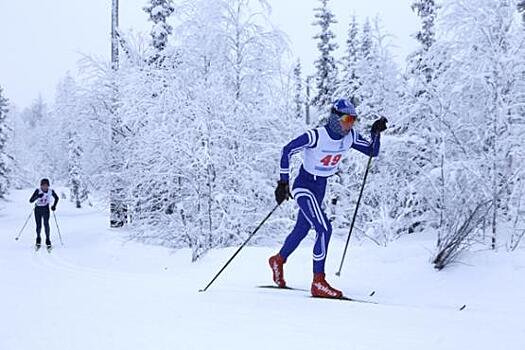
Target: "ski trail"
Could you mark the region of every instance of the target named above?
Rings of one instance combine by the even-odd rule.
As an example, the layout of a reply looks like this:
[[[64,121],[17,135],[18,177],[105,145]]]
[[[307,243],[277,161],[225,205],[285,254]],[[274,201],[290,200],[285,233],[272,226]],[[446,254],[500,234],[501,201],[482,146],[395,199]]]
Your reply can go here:
[[[429,350],[490,349],[523,350],[525,327],[519,320],[525,312],[521,283],[513,268],[525,266],[525,260],[516,254],[511,262],[497,265],[491,259],[487,265],[435,273],[417,244],[383,249],[372,247],[352,247],[352,263],[342,277],[332,282],[348,295],[356,298],[371,299],[379,304],[344,302],[310,298],[308,288],[303,291],[265,290],[254,286],[272,283],[266,260],[276,248],[247,247],[206,293],[198,292],[237,248],[215,249],[197,262],[191,264],[191,250],[176,251],[127,241],[127,231],[108,229],[106,212],[87,208],[78,210],[65,200],[56,212],[65,245],[61,246],[54,235],[55,248],[50,255],[44,250],[34,253],[34,222],[30,223],[19,242],[13,237],[27,216],[27,191],[15,191],[8,206],[0,213],[0,260],[0,350],[52,349],[57,350],[101,350],[244,349],[265,350],[281,343],[291,350],[338,349],[352,348],[367,350],[378,349]],[[309,286],[311,281],[311,241],[307,241],[286,265],[287,282],[296,286]],[[502,295],[503,290],[508,297],[490,303],[489,296]],[[339,255],[340,242],[334,241],[333,257]],[[337,259],[330,259],[327,267],[333,271]],[[377,292],[372,299],[365,295],[373,288]],[[462,304],[468,304],[464,312],[457,311]]]

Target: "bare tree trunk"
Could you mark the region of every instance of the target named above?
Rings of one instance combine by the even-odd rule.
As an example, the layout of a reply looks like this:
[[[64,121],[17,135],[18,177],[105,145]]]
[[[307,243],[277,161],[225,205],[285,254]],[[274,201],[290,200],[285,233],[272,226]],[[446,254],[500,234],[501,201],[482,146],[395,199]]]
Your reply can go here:
[[[208,189],[207,193],[208,197],[207,199],[208,205],[207,211],[208,219],[208,236],[209,238],[207,244],[207,249],[211,249],[212,248],[213,236],[213,213],[212,208],[213,204],[212,195],[212,185],[213,180],[212,175],[212,165],[208,164],[207,167],[207,185]]]
[[[497,178],[497,114],[495,110],[492,114],[494,116],[493,121],[493,160],[492,164],[493,170],[493,185],[492,183],[493,189],[493,206],[492,229],[491,247],[494,251],[496,247],[497,223],[497,217],[498,201]],[[497,104],[497,96],[495,99]]]
[[[442,134],[441,147],[441,163],[440,167],[441,173],[440,175],[441,179],[441,194],[440,217],[440,221],[437,240],[437,247],[441,246],[441,241],[443,236],[443,232],[445,224],[444,219],[446,209],[445,200],[445,183],[444,168],[445,160],[444,139]]]
[[[441,157],[440,162],[440,194],[440,203],[439,207],[440,213],[440,220],[439,227],[437,235],[437,247],[441,247],[442,241],[444,236],[446,235],[445,231],[446,199],[446,190],[445,171],[446,147],[446,143],[445,124],[444,119],[445,117],[443,111],[441,111],[439,120],[440,136],[440,153]]]
[[[306,98],[305,107],[306,125],[310,125],[310,110],[311,90],[311,80],[312,76],[308,76],[306,80]]]
[[[241,97],[242,81],[241,75],[243,54],[241,44],[241,26],[240,22],[241,12],[241,2],[238,2],[237,7],[235,14],[236,35],[235,38],[235,97],[237,104],[240,102]],[[235,107],[235,112],[237,109],[237,105]]]

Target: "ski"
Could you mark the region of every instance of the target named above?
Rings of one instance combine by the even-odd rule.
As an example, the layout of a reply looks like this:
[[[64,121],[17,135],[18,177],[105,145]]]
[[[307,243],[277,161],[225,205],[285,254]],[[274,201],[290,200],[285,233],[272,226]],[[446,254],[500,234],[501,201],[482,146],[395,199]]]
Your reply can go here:
[[[41,246],[40,244],[36,244],[34,248],[36,253],[37,252],[40,250]]]
[[[51,252],[53,248],[53,246],[51,245],[47,245],[46,248],[48,253],[52,253]]]
[[[259,285],[261,286],[257,286],[257,288],[270,289],[288,290],[295,291],[309,292],[309,290],[305,289],[290,287],[289,286],[281,287],[274,285]]]
[[[322,297],[317,297],[311,296],[311,298],[316,299],[332,300],[341,301],[348,301],[360,303],[375,304],[377,305],[378,303],[374,301],[362,299],[358,299],[344,296],[338,298]]]
[[[361,303],[375,304],[379,304],[378,303],[370,300],[360,299],[358,299],[350,297],[343,296],[339,298],[318,297],[310,296],[309,295],[310,298],[317,299],[333,300],[344,301],[349,301]],[[275,285],[261,285],[256,288],[269,289],[287,290],[291,291],[310,292],[309,290],[305,289],[286,286],[284,287],[279,287]],[[375,292],[371,293],[375,295]]]

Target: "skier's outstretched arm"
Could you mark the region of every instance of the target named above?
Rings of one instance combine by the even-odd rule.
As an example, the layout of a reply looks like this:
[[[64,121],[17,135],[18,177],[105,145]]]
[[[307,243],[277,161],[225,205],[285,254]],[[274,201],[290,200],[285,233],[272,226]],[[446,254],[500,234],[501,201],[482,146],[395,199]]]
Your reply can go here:
[[[318,136],[316,130],[308,130],[307,132],[294,139],[290,142],[282,149],[280,165],[280,180],[284,182],[289,182],[290,162],[291,156],[299,152],[305,148],[312,147],[316,145]]]
[[[37,190],[35,190],[29,200],[30,203],[32,203],[36,201],[39,197],[39,191]]]
[[[380,133],[371,133],[371,141],[366,140],[362,135],[357,132],[353,131],[354,135],[354,141],[351,147],[366,155],[370,156],[371,155],[376,158],[379,153],[380,145]],[[373,146],[373,151],[372,149]]]

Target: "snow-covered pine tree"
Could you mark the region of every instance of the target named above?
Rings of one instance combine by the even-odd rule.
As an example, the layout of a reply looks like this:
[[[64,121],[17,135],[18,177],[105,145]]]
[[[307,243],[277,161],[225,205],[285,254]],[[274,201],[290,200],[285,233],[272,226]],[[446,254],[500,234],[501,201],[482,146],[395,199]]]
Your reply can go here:
[[[81,208],[81,204],[87,197],[87,190],[81,179],[82,171],[81,162],[83,151],[78,141],[78,134],[74,131],[70,131],[68,134],[68,176],[69,178],[68,185],[70,189],[70,198],[75,204],[77,208]]]
[[[443,218],[443,202],[444,180],[442,176],[426,176],[443,164],[443,160],[440,154],[442,143],[441,131],[438,117],[442,112],[440,103],[436,95],[433,83],[434,67],[438,65],[436,56],[429,53],[435,43],[435,24],[438,7],[433,0],[416,0],[411,7],[420,18],[421,28],[415,37],[420,46],[409,56],[405,83],[402,85],[407,88],[403,93],[403,98],[401,102],[402,117],[394,126],[394,132],[401,137],[411,140],[412,145],[408,156],[411,166],[404,167],[405,177],[409,179],[411,190],[410,199],[401,203],[407,209],[411,218],[407,224],[407,231],[414,232],[422,230],[429,226],[436,227],[442,227],[440,222]],[[441,235],[438,234],[438,243]]]
[[[54,109],[54,117],[56,120],[56,129],[59,131],[54,134],[53,138],[57,140],[55,144],[53,161],[59,163],[65,164],[55,176],[65,180],[70,191],[70,200],[75,203],[77,208],[81,208],[81,203],[87,199],[86,175],[82,166],[83,156],[83,149],[81,144],[83,134],[85,139],[89,137],[91,131],[88,123],[86,123],[85,114],[81,101],[82,97],[74,79],[68,74],[58,85]],[[88,163],[95,163],[91,159]]]
[[[357,110],[360,117],[360,121],[370,123],[377,115],[385,115],[386,104],[391,104],[396,98],[395,93],[396,86],[391,85],[396,83],[397,68],[389,51],[386,35],[382,31],[379,18],[376,18],[373,26],[368,17],[364,22],[356,69],[357,82],[354,86],[355,90],[354,92],[358,101]]]
[[[430,49],[435,42],[435,25],[438,7],[435,2],[435,0],[415,0],[411,7],[421,19],[421,29],[415,36],[420,45],[420,49],[412,59],[414,64],[413,69],[418,70],[420,74],[423,74],[428,84],[432,79],[432,68],[425,61],[424,55],[429,52]]]
[[[362,30],[360,43],[359,47],[360,55],[363,60],[369,59],[371,57],[373,49],[373,45],[372,28],[369,17],[367,17],[364,22]]]
[[[40,94],[37,99],[34,100],[30,106],[23,111],[22,117],[27,124],[25,143],[28,149],[30,149],[29,158],[24,160],[25,164],[28,168],[32,168],[33,176],[39,177],[44,175],[49,176],[51,169],[54,165],[48,161],[50,155],[49,142],[48,137],[51,126],[48,122],[50,116],[48,104],[44,100]]]
[[[517,4],[518,11],[522,16],[522,22],[525,26],[525,0],[519,0]]]
[[[7,115],[9,111],[9,101],[4,95],[3,87],[0,85],[0,198],[4,198],[8,191],[10,186],[10,157],[7,153],[7,146],[8,134],[10,130],[7,119]]]
[[[142,9],[149,15],[149,20],[153,22],[153,27],[150,33],[152,40],[152,45],[155,51],[151,58],[151,61],[157,61],[161,55],[161,52],[166,48],[169,36],[173,30],[172,26],[167,21],[175,9],[174,5],[172,0],[149,0],[149,4]]]
[[[352,203],[349,191],[350,188],[356,189],[357,179],[348,172],[349,168],[358,166],[356,162],[352,162],[351,158],[344,158],[340,165],[339,170],[331,180],[330,186],[328,187],[327,198],[329,198],[327,208],[327,213],[335,228],[340,228],[347,227],[349,223],[348,217],[352,212]],[[342,80],[337,82],[336,98],[343,97],[351,100],[357,107],[361,100],[357,93],[357,88],[361,85],[357,75],[358,66],[358,62],[361,57],[359,31],[356,16],[353,16],[348,30],[347,45],[345,54],[341,62]]]
[[[316,19],[313,24],[320,27],[320,32],[313,37],[318,40],[317,46],[320,54],[319,58],[315,61],[316,73],[315,72],[316,86],[317,90],[315,95],[312,100],[312,104],[323,110],[329,107],[333,101],[335,92],[338,84],[337,82],[338,74],[336,61],[333,55],[334,51],[339,47],[335,40],[336,37],[331,28],[333,24],[337,23],[335,16],[328,7],[328,0],[320,0],[322,6],[314,9]]]
[[[341,67],[342,76],[337,91],[337,96],[343,96],[350,100],[356,106],[360,103],[359,99],[356,92],[360,85],[358,76],[357,75],[358,63],[360,55],[359,46],[360,48],[359,27],[356,16],[353,15],[347,32],[346,47],[345,54],[341,62]]]
[[[294,96],[295,116],[297,119],[302,120],[304,115],[305,101],[303,81],[302,72],[302,68],[300,60],[298,60],[293,70],[294,92]]]
[[[354,96],[359,96],[360,103],[357,107],[359,121],[355,127],[364,137],[369,138],[371,122],[380,116],[386,116],[391,122],[398,119],[400,107],[398,90],[400,85],[398,68],[389,49],[389,36],[383,32],[378,18],[373,22],[365,21],[363,33],[358,41],[366,44],[358,47],[358,52],[355,64],[355,74],[358,78],[358,82],[355,86]],[[393,139],[388,131],[383,137],[383,145],[378,162],[374,160],[367,186],[367,194],[362,202],[357,221],[358,232],[366,234],[370,238],[383,245],[401,235],[406,213],[400,209],[400,199],[405,197],[406,183],[400,170],[400,164],[406,161],[403,153],[405,140]],[[356,198],[355,194],[359,191],[367,157],[355,155],[344,159],[337,174],[331,181],[331,186],[328,190],[330,197],[329,205],[334,227],[347,228],[352,219]]]
[[[37,128],[41,127],[47,115],[47,110],[48,108],[46,104],[41,95],[39,95],[31,104],[30,106],[23,111],[22,118],[28,123],[31,128]]]
[[[47,135],[49,125],[46,120],[48,116],[47,106],[40,96],[27,107],[20,111],[10,111],[13,128],[13,132],[10,136],[9,148],[10,150],[9,154],[13,157],[14,162],[13,166],[16,170],[12,177],[13,182],[17,188],[24,187],[30,184],[33,185],[35,180],[42,175],[50,176],[47,172],[49,169],[49,161],[44,162],[49,140],[42,135]]]

